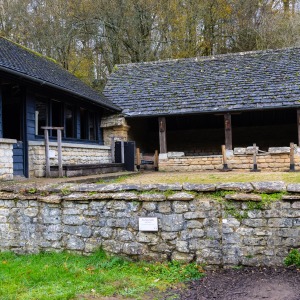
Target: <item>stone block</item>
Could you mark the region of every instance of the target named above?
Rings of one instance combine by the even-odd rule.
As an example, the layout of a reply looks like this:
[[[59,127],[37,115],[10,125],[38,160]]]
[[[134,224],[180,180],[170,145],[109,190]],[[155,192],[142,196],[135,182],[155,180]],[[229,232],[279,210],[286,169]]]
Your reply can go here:
[[[167,197],[168,200],[187,201],[190,201],[194,199],[195,197],[195,195],[187,193],[188,192],[176,192],[178,193],[174,193],[174,194]]]
[[[172,211],[171,204],[169,201],[167,202],[158,203],[158,211],[161,213],[170,213]]]
[[[254,147],[252,146],[250,146],[246,148],[246,152],[247,156],[249,154],[254,154]],[[260,148],[256,146],[256,153],[258,153],[259,149]]]
[[[139,196],[139,200],[144,201],[164,201],[166,200],[166,196],[164,194],[158,193],[148,193],[150,194],[144,193],[146,194],[140,194]]]
[[[185,155],[185,153],[183,152],[168,152],[167,155],[168,158],[173,158],[184,157]]]
[[[234,148],[234,155],[245,155],[246,153],[246,148]]]
[[[216,190],[216,185],[214,184],[196,184],[184,183],[183,185],[183,189],[189,191],[207,192],[214,191]]]
[[[234,182],[230,183],[224,183],[217,185],[217,190],[235,191],[246,192],[244,193],[252,192],[253,190],[253,186],[249,183],[244,183]]]
[[[286,186],[284,182],[280,181],[271,181],[269,182],[252,182],[252,184],[256,192],[263,193],[271,193],[282,192],[286,191]]]
[[[262,201],[262,197],[260,195],[250,194],[244,194],[240,193],[238,194],[229,194],[225,195],[225,199],[227,200],[244,201]]]
[[[131,243],[125,243],[123,247],[123,252],[128,255],[141,255],[145,253],[146,251],[146,247],[144,245],[140,243],[133,242]]]
[[[268,152],[271,154],[277,154],[286,153],[290,153],[290,147],[269,147]]]
[[[184,219],[182,215],[174,214],[170,214],[172,215],[165,215],[161,217],[161,230],[166,231],[179,231],[183,229],[184,225]]]
[[[186,203],[179,201],[174,201],[172,204],[174,212],[177,213],[183,213],[188,211],[189,210],[189,206],[188,203]]]

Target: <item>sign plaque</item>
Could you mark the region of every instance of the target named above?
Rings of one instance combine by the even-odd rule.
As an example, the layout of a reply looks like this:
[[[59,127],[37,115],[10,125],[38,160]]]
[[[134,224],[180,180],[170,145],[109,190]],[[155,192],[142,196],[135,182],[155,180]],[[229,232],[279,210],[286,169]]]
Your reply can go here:
[[[140,217],[139,220],[139,231],[158,231],[158,221],[157,217]]]

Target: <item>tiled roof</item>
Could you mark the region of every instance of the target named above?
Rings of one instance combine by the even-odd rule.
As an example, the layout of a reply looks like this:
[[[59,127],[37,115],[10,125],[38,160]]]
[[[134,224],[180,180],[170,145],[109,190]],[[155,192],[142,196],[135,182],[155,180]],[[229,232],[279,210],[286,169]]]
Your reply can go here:
[[[290,48],[292,49],[272,50],[251,52],[196,58],[121,65],[117,66],[111,75],[104,91],[106,97],[121,107],[127,116],[148,116],[190,113],[215,112],[224,112],[300,106],[300,48]]]
[[[20,76],[24,75],[28,79],[41,84],[50,85],[55,88],[62,90],[77,97],[99,104],[104,107],[115,110],[119,110],[119,107],[105,97],[94,90],[70,73],[54,62],[35,53],[0,36],[0,70],[5,72],[17,74]]]

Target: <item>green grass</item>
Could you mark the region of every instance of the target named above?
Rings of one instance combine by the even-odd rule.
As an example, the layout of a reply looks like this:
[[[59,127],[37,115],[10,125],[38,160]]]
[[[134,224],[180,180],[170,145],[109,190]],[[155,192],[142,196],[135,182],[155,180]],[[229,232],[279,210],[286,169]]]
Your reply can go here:
[[[202,172],[198,172],[142,172],[133,176],[126,176],[118,178],[119,179],[112,182],[117,183],[132,183],[141,184],[164,183],[169,183],[167,184],[176,183],[183,183],[187,182],[192,183],[206,183],[243,182],[266,181],[283,181],[287,183],[300,183],[300,172],[261,172],[257,173],[245,172]]]
[[[67,253],[47,253],[27,255],[18,255],[8,252],[4,252],[0,253],[0,300],[51,300],[73,299],[78,295],[89,294],[106,296],[119,295],[136,299],[143,299],[143,294],[151,289],[163,290],[171,285],[188,280],[202,277],[201,268],[195,264],[181,264],[177,262],[169,263],[159,263],[131,262],[122,258],[107,256],[101,249],[90,256],[83,256]]]

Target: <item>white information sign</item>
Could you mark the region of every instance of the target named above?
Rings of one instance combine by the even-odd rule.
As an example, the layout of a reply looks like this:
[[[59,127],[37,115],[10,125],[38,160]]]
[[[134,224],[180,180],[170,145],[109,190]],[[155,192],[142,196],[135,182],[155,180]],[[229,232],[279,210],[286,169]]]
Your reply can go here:
[[[158,221],[157,217],[140,217],[139,220],[139,231],[158,231]]]

